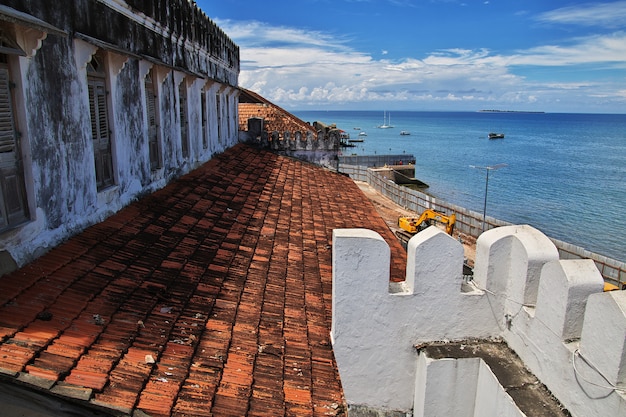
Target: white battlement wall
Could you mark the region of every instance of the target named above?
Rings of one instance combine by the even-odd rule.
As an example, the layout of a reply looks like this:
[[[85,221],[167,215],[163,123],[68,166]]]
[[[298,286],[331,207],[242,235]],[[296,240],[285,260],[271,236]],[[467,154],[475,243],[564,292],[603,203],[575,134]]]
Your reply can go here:
[[[362,229],[337,229],[333,235],[333,318],[331,336],[346,398],[349,405],[387,412],[412,412],[415,416],[424,415],[426,405],[433,407],[432,387],[441,392],[459,392],[452,377],[448,386],[435,385],[430,366],[418,356],[415,346],[435,342],[474,339],[503,339],[569,411],[574,416],[605,415],[626,415],[626,399],[621,390],[626,381],[626,292],[603,293],[603,279],[591,260],[559,260],[556,248],[546,236],[530,226],[507,226],[485,232],[478,240],[473,283],[465,284],[462,277],[463,248],[461,244],[434,226],[414,236],[409,242],[406,280],[402,283],[389,283],[389,247],[377,233]],[[471,405],[466,392],[459,401],[477,412],[483,379],[478,378]],[[450,398],[443,394],[441,405]],[[509,410],[506,415],[517,415]]]

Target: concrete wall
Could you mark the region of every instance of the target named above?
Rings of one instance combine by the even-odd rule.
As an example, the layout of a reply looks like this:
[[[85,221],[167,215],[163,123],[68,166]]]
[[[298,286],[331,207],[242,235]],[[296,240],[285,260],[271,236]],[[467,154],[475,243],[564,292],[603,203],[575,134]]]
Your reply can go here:
[[[415,164],[416,159],[414,155],[410,154],[382,155],[346,155],[351,151],[347,148],[343,155],[339,157],[340,164],[341,168],[349,169],[353,166],[359,166],[364,167],[364,169],[371,167],[382,167],[386,165],[399,165],[397,164],[408,165]]]
[[[141,195],[156,190],[175,178],[193,169],[237,142],[237,84],[239,69],[239,52],[237,46],[191,2],[184,0],[154,1],[87,1],[5,0],[1,9],[3,30],[17,41],[24,55],[8,55],[13,80],[17,124],[20,130],[23,167],[29,210],[29,220],[0,234],[0,251],[16,265],[21,266],[73,234],[113,213]],[[87,83],[87,65],[96,53],[104,58],[114,181],[113,186],[98,190],[95,182],[94,153]],[[152,170],[149,162],[148,131],[144,80],[150,70],[156,81],[160,167]],[[188,156],[182,152],[179,97],[181,85],[187,93],[187,134],[190,140]],[[206,110],[203,132],[202,108]],[[207,136],[206,146],[201,138]]]
[[[623,415],[626,408],[626,291],[603,292],[603,280],[592,260],[559,260],[557,249],[545,235],[530,226],[507,226],[485,232],[478,239],[473,283],[464,284],[462,277],[463,250],[460,243],[435,227],[420,232],[409,241],[406,281],[399,283],[389,283],[389,247],[377,233],[361,229],[338,229],[333,233],[333,289],[331,338],[348,405],[387,413],[412,412],[416,415],[434,415],[423,410],[427,404],[419,392],[443,375],[437,371],[431,382],[428,367],[419,360],[415,346],[434,342],[473,339],[503,339],[573,416],[608,415]],[[491,411],[478,393],[484,392],[486,382],[478,377],[475,400],[481,416],[515,415],[516,411],[504,403]],[[443,392],[455,392],[455,382],[438,386]]]

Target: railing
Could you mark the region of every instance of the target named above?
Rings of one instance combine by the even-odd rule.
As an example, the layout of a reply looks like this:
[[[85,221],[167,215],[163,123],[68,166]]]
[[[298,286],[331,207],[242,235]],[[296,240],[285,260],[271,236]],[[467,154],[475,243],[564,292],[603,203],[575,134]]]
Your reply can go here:
[[[483,214],[447,202],[424,193],[395,183],[365,166],[340,164],[339,171],[348,175],[354,180],[366,182],[380,193],[389,198],[397,204],[408,210],[420,213],[427,209],[431,209],[445,213],[456,213],[455,229],[472,237],[477,237],[483,232]],[[626,288],[626,263],[600,255],[566,242],[550,238],[557,248],[561,259],[592,259],[606,282],[616,285],[620,288]],[[496,227],[510,225],[511,223],[487,216],[485,220],[485,230]]]

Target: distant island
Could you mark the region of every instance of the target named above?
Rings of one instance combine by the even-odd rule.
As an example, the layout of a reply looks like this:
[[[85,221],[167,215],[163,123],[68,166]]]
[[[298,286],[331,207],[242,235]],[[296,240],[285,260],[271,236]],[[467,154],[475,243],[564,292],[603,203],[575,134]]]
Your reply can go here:
[[[499,113],[530,113],[543,114],[546,112],[542,111],[526,111],[506,110],[488,109],[484,109],[482,110],[477,111],[480,112]]]

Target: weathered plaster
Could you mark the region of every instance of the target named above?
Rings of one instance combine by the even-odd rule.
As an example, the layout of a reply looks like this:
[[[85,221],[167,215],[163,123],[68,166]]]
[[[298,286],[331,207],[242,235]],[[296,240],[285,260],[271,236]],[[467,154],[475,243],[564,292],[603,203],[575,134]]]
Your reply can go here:
[[[0,235],[0,250],[7,250],[20,267],[68,236],[110,215],[140,195],[154,191],[173,179],[201,164],[238,141],[237,124],[236,89],[239,67],[239,52],[237,46],[191,2],[184,0],[173,0],[169,3],[71,0],[52,2],[44,0],[7,0],[6,5],[40,22],[41,30],[13,23],[16,39],[28,55],[9,59],[16,83],[15,96],[17,121],[21,131],[25,182],[31,221]],[[98,192],[95,182],[94,155],[87,89],[86,64],[98,50],[105,58],[107,102],[115,185]],[[151,171],[147,137],[144,78],[151,67],[154,71],[158,108],[157,112],[159,137],[161,148],[161,168]],[[190,156],[182,158],[177,85],[183,81],[188,89]],[[207,94],[207,110],[208,148],[202,148],[200,90],[206,85],[213,95]],[[218,138],[215,92],[222,90],[222,136]],[[166,6],[176,2],[176,15]],[[55,31],[46,34],[47,25]]]

